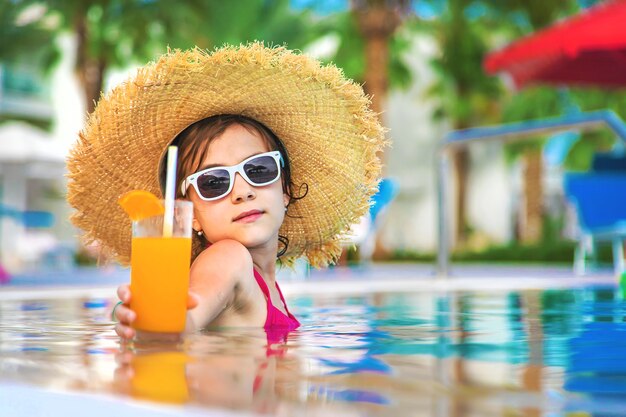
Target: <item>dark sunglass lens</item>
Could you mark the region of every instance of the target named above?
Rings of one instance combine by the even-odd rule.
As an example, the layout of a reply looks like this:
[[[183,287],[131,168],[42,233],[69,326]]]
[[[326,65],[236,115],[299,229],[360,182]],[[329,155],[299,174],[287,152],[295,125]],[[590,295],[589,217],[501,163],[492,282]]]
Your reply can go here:
[[[213,198],[218,197],[224,194],[228,191],[230,180],[230,176],[227,170],[220,169],[215,169],[203,174],[198,177],[197,182],[198,189],[201,195],[206,198]]]
[[[276,179],[279,172],[278,167],[274,158],[270,156],[262,156],[253,159],[246,163],[244,167],[244,170],[249,179],[256,184],[262,184],[270,182]]]

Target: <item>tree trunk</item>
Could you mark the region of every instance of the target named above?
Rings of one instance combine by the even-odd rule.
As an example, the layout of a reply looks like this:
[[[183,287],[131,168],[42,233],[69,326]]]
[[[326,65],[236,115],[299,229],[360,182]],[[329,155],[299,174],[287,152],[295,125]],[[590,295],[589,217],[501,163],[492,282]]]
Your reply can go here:
[[[98,100],[100,97],[104,81],[104,74],[106,67],[106,62],[101,58],[95,59],[89,56],[88,47],[88,38],[89,36],[87,24],[84,14],[78,14],[75,24],[75,29],[77,37],[77,45],[76,72],[84,94],[85,106],[88,115],[92,113]]]
[[[365,39],[365,59],[364,90],[371,97],[372,101],[371,106],[372,110],[380,116],[384,107],[384,97],[386,96],[388,85],[388,64],[389,58],[388,41],[395,28],[389,27],[386,22],[386,10],[374,9],[358,13],[359,26]]]
[[[525,152],[523,156],[524,169],[523,170],[523,185],[524,197],[522,205],[519,234],[521,242],[529,244],[536,243],[541,240],[543,232],[543,187],[542,183],[543,169],[542,153],[540,149]]]
[[[467,201],[467,176],[469,169],[469,150],[465,147],[460,147],[452,150],[452,161],[454,181],[455,185],[454,218],[456,229],[454,236],[454,246],[464,246],[468,238],[468,227],[466,219]]]
[[[371,98],[371,108],[380,118],[384,107],[384,100],[387,94],[388,84],[389,42],[401,22],[401,1],[397,1],[398,7],[390,7],[387,2],[365,2],[353,1],[353,11],[357,19],[358,26],[365,42],[365,59],[364,90]]]
[[[384,108],[384,100],[387,94],[388,84],[389,40],[401,22],[400,14],[397,9],[390,8],[383,2],[359,6],[357,2],[353,2],[353,9],[356,16],[359,28],[365,40],[365,61],[364,90],[371,98],[371,108],[380,118]],[[372,256],[375,259],[383,259],[388,257],[388,252],[382,243],[379,235],[377,235],[374,252]],[[385,171],[384,155],[380,153],[379,157],[383,163],[383,176]]]

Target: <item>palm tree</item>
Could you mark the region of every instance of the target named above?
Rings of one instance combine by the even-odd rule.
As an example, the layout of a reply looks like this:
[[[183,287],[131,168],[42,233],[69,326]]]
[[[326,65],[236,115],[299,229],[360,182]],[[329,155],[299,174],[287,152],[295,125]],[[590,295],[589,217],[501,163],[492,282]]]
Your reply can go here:
[[[372,97],[371,107],[373,111],[380,115],[384,107],[384,100],[387,94],[389,83],[389,72],[390,54],[389,47],[392,37],[401,24],[404,17],[410,13],[411,0],[351,0],[352,14],[356,17],[357,26],[364,40],[365,67],[363,79],[365,92]]]

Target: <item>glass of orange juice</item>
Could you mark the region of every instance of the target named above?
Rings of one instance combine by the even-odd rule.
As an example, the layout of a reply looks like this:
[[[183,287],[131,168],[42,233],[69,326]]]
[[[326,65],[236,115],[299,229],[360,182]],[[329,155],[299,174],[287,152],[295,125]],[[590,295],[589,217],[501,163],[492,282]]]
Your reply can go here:
[[[133,324],[134,328],[143,331],[165,333],[179,333],[185,330],[191,249],[191,242],[193,211],[193,202],[176,199],[171,232],[164,233],[164,214],[149,217],[133,221],[132,226],[131,270],[131,298],[130,307],[137,314]]]

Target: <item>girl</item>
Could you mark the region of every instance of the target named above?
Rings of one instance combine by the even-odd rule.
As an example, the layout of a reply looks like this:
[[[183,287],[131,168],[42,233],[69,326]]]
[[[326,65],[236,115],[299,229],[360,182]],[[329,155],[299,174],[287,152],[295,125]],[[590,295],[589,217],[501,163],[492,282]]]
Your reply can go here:
[[[383,145],[383,132],[360,87],[344,77],[339,70],[282,48],[268,48],[258,43],[219,49],[210,54],[197,50],[169,53],[100,100],[69,159],[68,201],[77,209],[71,220],[86,231],[86,241],[97,240],[123,263],[129,262],[130,228],[127,217],[114,202],[123,192],[141,188],[160,195],[164,181],[164,152],[172,142],[179,147],[177,178],[180,184],[177,197],[191,200],[194,205],[194,241],[190,277],[189,316],[190,329],[218,326],[264,327],[267,331],[296,328],[300,323],[289,312],[276,281],[276,260],[289,264],[298,257],[305,257],[314,268],[335,261],[341,249],[340,238],[367,210],[370,197],[376,189],[380,167],[376,154]],[[136,335],[131,326],[136,314],[128,308],[131,296],[128,285],[117,289],[121,304],[114,311],[117,333],[126,340]]]
[[[283,145],[276,136],[263,125],[251,119],[236,115],[219,115],[195,123],[178,136],[174,143],[178,144],[180,155],[176,177],[183,180],[177,198],[189,198],[194,204],[193,227],[200,245],[190,272],[191,312],[188,318],[191,329],[213,326],[243,326],[295,328],[300,324],[289,312],[275,280],[276,256],[287,249],[288,242],[283,239],[283,247],[279,249],[279,230],[288,206],[293,196],[288,155]],[[116,332],[123,338],[132,339],[136,333],[130,326],[136,315],[128,307],[131,297],[128,284],[118,288],[118,296],[124,304],[116,308]],[[243,161],[248,161],[243,170],[249,180],[237,172],[230,175],[223,187],[213,186],[208,181],[225,167],[235,167]],[[253,170],[262,167],[265,172],[261,175]],[[165,182],[165,172],[161,171],[161,185]],[[188,179],[196,175],[192,186]]]

